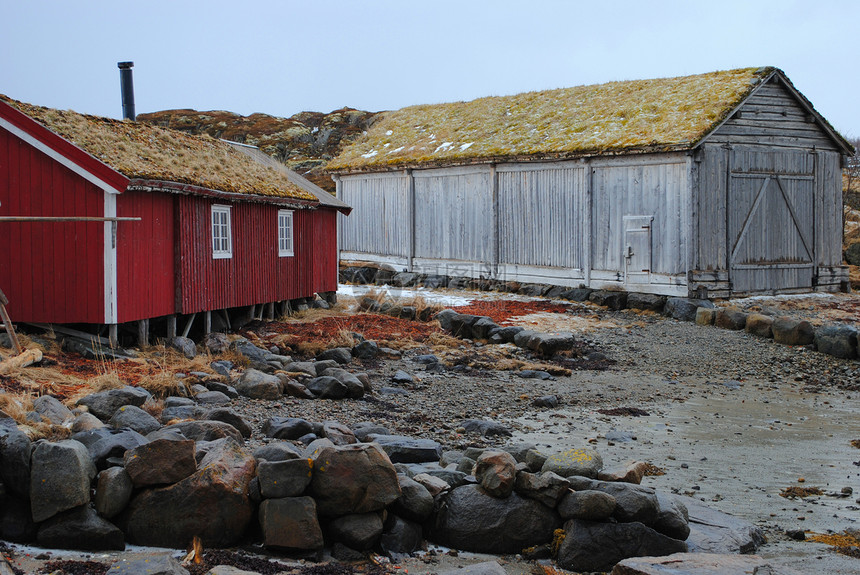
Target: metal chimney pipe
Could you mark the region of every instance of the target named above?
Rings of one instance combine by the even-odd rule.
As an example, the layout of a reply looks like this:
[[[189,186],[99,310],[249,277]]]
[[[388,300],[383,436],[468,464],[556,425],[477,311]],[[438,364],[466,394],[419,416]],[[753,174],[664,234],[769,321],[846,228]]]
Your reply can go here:
[[[120,72],[121,88],[122,98],[123,118],[134,121],[136,118],[134,97],[133,76],[132,70],[134,63],[130,61],[117,63]]]

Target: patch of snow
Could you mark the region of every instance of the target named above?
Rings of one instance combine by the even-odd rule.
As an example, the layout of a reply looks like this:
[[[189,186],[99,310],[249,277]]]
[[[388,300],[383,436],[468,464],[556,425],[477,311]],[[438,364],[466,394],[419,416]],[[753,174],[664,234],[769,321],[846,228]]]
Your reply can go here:
[[[470,147],[474,144],[474,142],[471,142],[463,144],[460,147],[460,152],[464,151]]]
[[[783,295],[764,295],[730,299],[729,302],[731,304],[748,301],[761,301],[772,300],[776,301],[791,300],[800,300],[808,298],[825,299],[831,299],[838,296],[836,294],[830,293],[815,292],[815,293],[781,294]]]
[[[319,127],[313,127],[312,132],[313,133],[317,133],[319,131]]]
[[[371,150],[371,151],[365,154],[362,154],[362,157],[365,158],[371,158],[379,154],[378,153],[376,150]]]
[[[434,153],[438,153],[441,151],[447,151],[453,147],[453,143],[451,142],[444,142],[438,146],[434,152]]]
[[[403,146],[401,146],[397,148],[389,151],[388,153],[391,154],[396,153],[402,151],[405,147]]]
[[[392,130],[388,130],[386,133],[387,136],[391,136],[393,133],[393,131]]]
[[[391,145],[390,143],[386,143],[382,146],[385,148],[387,148]]]

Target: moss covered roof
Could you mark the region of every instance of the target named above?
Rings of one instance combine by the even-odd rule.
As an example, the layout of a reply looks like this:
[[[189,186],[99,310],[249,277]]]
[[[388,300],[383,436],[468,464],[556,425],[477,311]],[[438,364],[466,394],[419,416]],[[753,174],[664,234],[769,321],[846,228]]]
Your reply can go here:
[[[690,148],[716,127],[765,79],[777,69],[768,67],[739,69],[683,77],[615,82],[497,97],[488,97],[466,102],[413,106],[390,112],[384,112],[366,133],[328,165],[328,169],[341,171],[381,169],[417,164],[455,164],[497,158],[524,157],[567,157],[634,150],[655,151]]]
[[[195,136],[138,122],[117,120],[36,106],[16,101],[0,94],[1,99],[52,131],[129,178],[157,180],[187,184],[224,192],[305,200],[316,202],[317,198],[294,184],[284,175],[255,161],[222,141],[206,136]]]

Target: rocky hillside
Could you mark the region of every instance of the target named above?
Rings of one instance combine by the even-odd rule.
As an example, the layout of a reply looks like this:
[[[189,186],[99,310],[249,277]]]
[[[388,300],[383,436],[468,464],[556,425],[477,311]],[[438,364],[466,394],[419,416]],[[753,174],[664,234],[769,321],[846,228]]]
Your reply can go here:
[[[210,111],[200,112],[190,109],[168,110],[138,115],[137,120],[194,134],[208,134],[213,137],[254,145],[286,164],[326,190],[334,193],[334,183],[324,170],[329,160],[338,155],[342,149],[369,127],[376,117],[376,113],[347,108],[343,108],[327,114],[316,112],[301,112],[289,118],[278,117],[260,113],[245,116],[225,111]]]

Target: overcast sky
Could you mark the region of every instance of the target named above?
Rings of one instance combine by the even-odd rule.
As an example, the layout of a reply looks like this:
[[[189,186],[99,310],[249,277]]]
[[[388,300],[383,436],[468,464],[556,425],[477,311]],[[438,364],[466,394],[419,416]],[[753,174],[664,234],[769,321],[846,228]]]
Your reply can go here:
[[[779,67],[845,137],[860,137],[860,0],[774,1],[757,0],[707,2],[685,1],[417,0],[379,1],[320,0],[92,1],[0,0],[0,93],[35,104],[113,117],[122,116],[117,61],[133,60],[137,113],[173,108],[216,109],[248,114],[258,111],[285,117],[304,110],[327,112],[345,106],[372,111],[619,80],[685,75],[732,68],[771,65]]]

